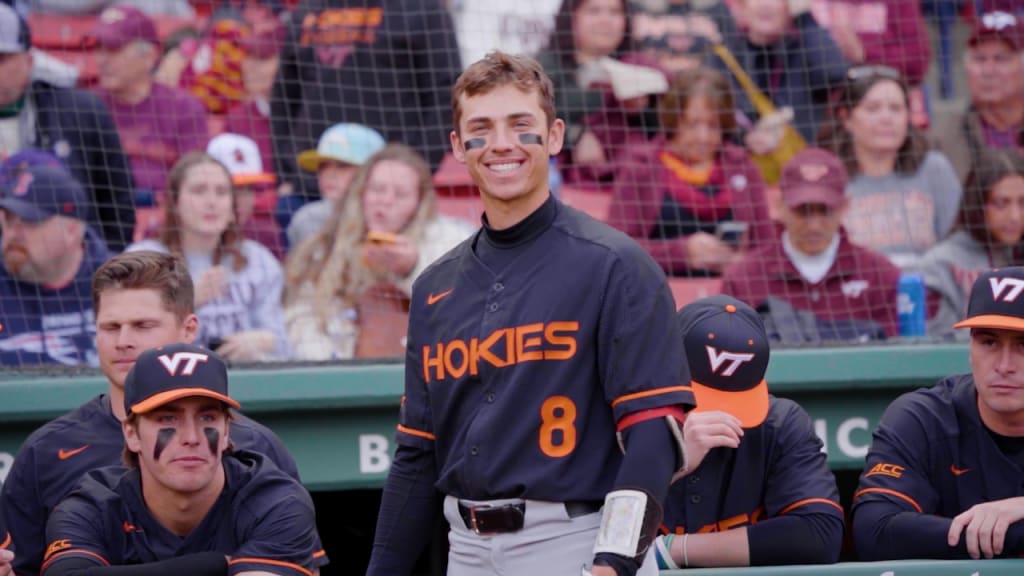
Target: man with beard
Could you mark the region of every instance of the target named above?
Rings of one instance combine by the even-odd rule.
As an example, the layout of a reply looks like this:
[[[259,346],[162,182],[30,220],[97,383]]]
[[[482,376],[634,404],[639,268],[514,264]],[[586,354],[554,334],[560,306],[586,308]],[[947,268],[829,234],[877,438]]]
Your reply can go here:
[[[36,164],[19,171],[0,188],[0,244],[3,260],[0,278],[0,366],[15,366],[43,364],[97,365],[94,318],[91,296],[91,278],[93,273],[109,256],[105,243],[86,223],[86,211],[90,205],[84,189],[63,167]]]

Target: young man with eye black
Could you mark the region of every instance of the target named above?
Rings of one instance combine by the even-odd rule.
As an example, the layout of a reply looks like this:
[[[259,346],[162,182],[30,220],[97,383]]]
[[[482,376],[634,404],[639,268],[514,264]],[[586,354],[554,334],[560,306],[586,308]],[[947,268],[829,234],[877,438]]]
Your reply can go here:
[[[122,253],[109,259],[93,274],[91,285],[96,328],[96,349],[101,368],[109,384],[105,392],[36,430],[22,444],[0,492],[0,516],[15,543],[13,569],[18,576],[38,576],[47,544],[44,533],[48,517],[56,506],[89,470],[120,464],[123,450],[122,422],[126,417],[123,400],[125,380],[137,357],[146,349],[195,340],[200,324],[194,312],[194,286],[185,262],[181,257],[150,251]],[[298,479],[298,472],[294,460],[278,437],[269,429],[239,413],[234,413],[232,427],[232,440],[235,447],[267,455],[281,470]]]
[[[50,515],[42,574],[49,576],[224,576],[313,576],[324,562],[318,543],[312,499],[302,485],[257,452],[233,451],[229,435],[232,409],[240,405],[228,395],[228,377],[225,363],[207,349],[189,344],[175,344],[142,352],[125,382],[124,406],[127,416],[122,425],[127,469],[119,466],[92,470]]]
[[[673,299],[660,267],[629,237],[556,200],[548,189],[548,161],[562,149],[565,123],[555,116],[551,81],[534,59],[495,52],[469,67],[454,85],[452,100],[455,129],[450,136],[454,157],[465,164],[480,191],[484,210],[482,229],[429,267],[414,284],[407,341],[406,384],[397,434],[398,449],[384,489],[368,575],[409,575],[441,510],[451,527],[448,574],[466,576],[501,574],[582,574],[627,576],[657,573],[651,545],[662,516],[661,508],[672,474],[685,466],[680,426],[694,400],[683,367]]]

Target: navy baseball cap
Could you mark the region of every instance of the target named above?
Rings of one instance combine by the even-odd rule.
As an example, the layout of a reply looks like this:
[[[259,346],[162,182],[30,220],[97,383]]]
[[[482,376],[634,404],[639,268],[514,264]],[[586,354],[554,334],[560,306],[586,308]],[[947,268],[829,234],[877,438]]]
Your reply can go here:
[[[975,281],[971,289],[966,317],[961,321],[955,324],[953,328],[986,328],[1024,331],[1024,267],[995,268],[981,273]]]
[[[5,3],[0,2],[0,53],[9,54],[27,52],[31,47],[31,36],[28,24],[12,7]]]
[[[226,365],[217,355],[205,348],[191,344],[179,343],[145,351],[138,358],[126,378],[124,399],[125,413],[144,414],[171,402],[188,397],[206,397],[218,400],[234,408],[240,408],[239,403],[228,396],[228,378]]]
[[[67,170],[60,166],[40,165],[28,165],[24,169],[7,171],[7,162],[0,171],[3,175],[3,179],[0,183],[0,209],[5,210],[28,222],[40,222],[55,216],[64,216],[87,221],[86,212],[90,203],[84,189]]]
[[[746,304],[730,296],[718,295],[697,300],[683,307],[677,315],[684,342],[683,346],[691,375],[691,385],[696,402],[695,411],[720,411],[728,413],[739,419],[743,428],[753,428],[764,422],[769,410],[769,399],[765,375],[769,361],[770,347],[762,319],[756,311]]]

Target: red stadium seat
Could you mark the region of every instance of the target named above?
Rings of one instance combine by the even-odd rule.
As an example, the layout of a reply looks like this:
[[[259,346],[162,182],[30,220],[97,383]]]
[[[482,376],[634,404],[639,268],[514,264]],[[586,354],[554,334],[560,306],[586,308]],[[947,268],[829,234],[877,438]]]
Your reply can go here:
[[[720,293],[721,289],[721,280],[718,278],[669,278],[669,285],[671,289],[678,309],[695,300]]]
[[[480,217],[483,211],[483,204],[478,195],[462,196],[437,195],[437,208],[439,214],[463,220],[474,226],[480,226]]]
[[[458,162],[449,151],[444,157],[437,171],[433,176],[433,182],[438,194],[442,196],[473,196],[477,195],[476,187],[465,165]]]
[[[32,13],[28,20],[34,46],[46,50],[82,50],[91,48],[95,45],[92,36],[98,17],[92,14],[88,16]],[[154,20],[161,40],[180,29],[189,26],[199,27],[203,24],[200,20],[169,16],[156,16]]]
[[[600,190],[582,189],[565,186],[563,186],[560,192],[561,198],[564,203],[584,212],[601,221],[607,220],[611,199],[611,194],[605,191]]]

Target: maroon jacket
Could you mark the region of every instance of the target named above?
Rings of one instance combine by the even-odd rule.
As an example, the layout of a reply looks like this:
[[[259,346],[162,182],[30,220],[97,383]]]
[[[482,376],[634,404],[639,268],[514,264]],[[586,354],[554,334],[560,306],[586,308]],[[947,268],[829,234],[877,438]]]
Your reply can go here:
[[[750,252],[723,273],[721,291],[756,307],[772,296],[785,300],[795,308],[813,312],[821,320],[872,320],[879,323],[890,337],[898,335],[897,295],[900,271],[885,257],[868,249],[852,244],[841,230],[839,247],[836,261],[823,279],[815,284],[809,284],[800,274],[784,252],[780,235],[771,243]]]
[[[861,41],[865,52],[865,64],[885,64],[898,70],[912,86],[922,82],[930,64],[930,46],[925,21],[921,11],[920,2],[915,0],[811,0],[811,11],[820,26],[829,29],[833,18],[840,18],[848,23]]]
[[[667,274],[686,275],[688,255],[685,235],[672,238],[658,238],[656,232],[662,221],[662,210],[670,195],[665,186],[666,179],[673,176],[658,158],[665,145],[664,137],[657,137],[649,143],[632,148],[621,156],[607,220],[609,224],[632,236],[663,268]],[[731,199],[731,219],[747,223],[749,227],[746,238],[748,246],[758,246],[770,240],[775,232],[775,226],[770,219],[764,183],[758,170],[744,150],[731,144],[724,144],[716,161],[723,184],[720,194],[728,194]]]

